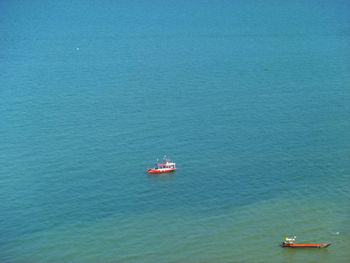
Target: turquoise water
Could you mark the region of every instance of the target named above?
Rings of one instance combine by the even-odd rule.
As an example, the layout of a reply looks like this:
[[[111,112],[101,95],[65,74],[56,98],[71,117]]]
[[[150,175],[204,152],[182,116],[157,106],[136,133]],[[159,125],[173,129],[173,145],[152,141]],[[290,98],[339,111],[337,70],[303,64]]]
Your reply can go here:
[[[350,262],[350,228],[350,103],[350,39],[349,30],[350,4],[346,1],[297,1],[288,3],[279,1],[62,1],[55,3],[47,1],[6,1],[0,1],[0,143],[0,262],[300,262]],[[146,169],[165,154],[177,162],[179,170],[171,175],[147,176]],[[296,235],[299,242],[332,242],[328,249],[283,250],[279,245],[284,237]]]

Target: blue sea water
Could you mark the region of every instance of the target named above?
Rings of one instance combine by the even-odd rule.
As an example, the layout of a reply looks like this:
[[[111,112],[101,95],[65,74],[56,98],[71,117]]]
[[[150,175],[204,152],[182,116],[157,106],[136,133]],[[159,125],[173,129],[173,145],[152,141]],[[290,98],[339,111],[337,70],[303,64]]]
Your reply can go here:
[[[350,3],[346,1],[109,1],[80,0],[66,1],[36,1],[2,0],[0,8],[0,262],[304,262],[350,262],[350,226]],[[176,173],[159,176],[147,176],[146,169],[165,154],[176,162],[179,168]],[[280,248],[279,244],[285,237],[294,235],[301,242],[332,242],[330,248],[298,250]]]

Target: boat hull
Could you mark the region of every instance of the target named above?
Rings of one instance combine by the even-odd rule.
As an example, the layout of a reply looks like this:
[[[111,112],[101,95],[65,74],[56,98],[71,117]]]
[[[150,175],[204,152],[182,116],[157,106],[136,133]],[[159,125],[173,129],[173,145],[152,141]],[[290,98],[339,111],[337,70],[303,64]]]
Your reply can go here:
[[[149,167],[148,172],[148,173],[152,174],[167,173],[172,172],[177,170],[177,168],[169,169],[150,169]]]
[[[301,248],[325,248],[331,245],[331,243],[317,244],[289,244],[283,243],[283,247]]]

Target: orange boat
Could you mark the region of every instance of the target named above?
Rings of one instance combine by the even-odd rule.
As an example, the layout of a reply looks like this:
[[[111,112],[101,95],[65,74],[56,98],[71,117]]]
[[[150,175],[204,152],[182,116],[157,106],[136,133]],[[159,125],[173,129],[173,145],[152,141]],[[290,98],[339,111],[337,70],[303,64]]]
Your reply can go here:
[[[296,238],[296,236],[293,237],[295,238],[286,238],[286,242],[285,240],[282,244],[283,247],[301,248],[325,248],[331,245],[331,243],[312,244],[294,244],[294,242]]]

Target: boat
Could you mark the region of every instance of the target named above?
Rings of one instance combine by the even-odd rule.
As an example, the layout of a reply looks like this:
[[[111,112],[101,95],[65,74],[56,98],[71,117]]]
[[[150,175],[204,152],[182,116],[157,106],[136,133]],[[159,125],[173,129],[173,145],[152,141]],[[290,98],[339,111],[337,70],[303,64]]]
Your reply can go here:
[[[331,245],[331,243],[312,244],[294,244],[294,242],[296,238],[296,236],[293,237],[295,238],[288,238],[287,236],[286,240],[282,244],[283,247],[302,248],[325,248]]]
[[[164,162],[162,163],[158,163],[158,159],[154,168],[148,168],[148,173],[154,174],[155,173],[165,173],[172,172],[177,170],[176,165],[176,163],[172,162],[171,159],[166,159],[168,158],[164,157]]]

